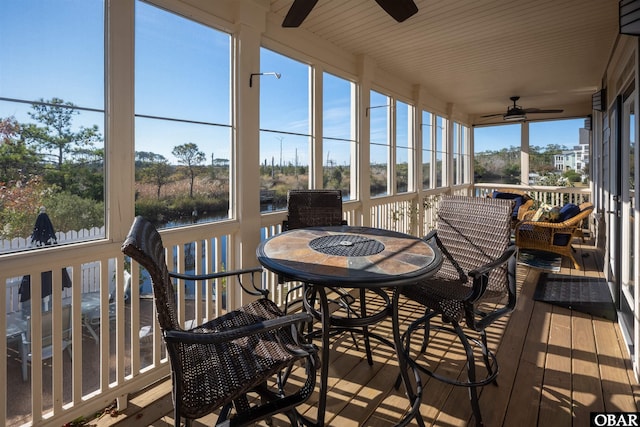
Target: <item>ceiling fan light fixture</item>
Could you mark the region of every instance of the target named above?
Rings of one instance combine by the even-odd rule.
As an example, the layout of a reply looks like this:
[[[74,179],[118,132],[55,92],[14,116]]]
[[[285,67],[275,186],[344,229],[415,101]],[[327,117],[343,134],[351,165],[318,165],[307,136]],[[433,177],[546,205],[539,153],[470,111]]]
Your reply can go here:
[[[528,108],[523,108],[516,104],[520,97],[518,96],[509,97],[514,104],[508,107],[507,106],[507,111],[503,114],[501,113],[491,114],[480,116],[482,118],[491,118],[498,117],[502,116],[504,121],[523,121],[527,119],[527,114],[552,114],[561,113],[564,111],[561,109],[550,109]]]
[[[503,119],[505,121],[521,121],[526,119],[526,114],[510,114],[506,113],[508,114],[504,114]]]

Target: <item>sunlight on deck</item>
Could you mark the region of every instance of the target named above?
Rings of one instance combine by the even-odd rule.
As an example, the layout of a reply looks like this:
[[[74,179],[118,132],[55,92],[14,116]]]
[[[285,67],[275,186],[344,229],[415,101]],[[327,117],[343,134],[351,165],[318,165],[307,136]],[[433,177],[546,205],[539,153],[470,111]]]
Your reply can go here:
[[[496,323],[487,331],[490,347],[496,352],[500,365],[498,386],[488,385],[481,389],[480,402],[486,426],[588,426],[590,411],[639,411],[640,390],[633,377],[629,359],[618,326],[612,321],[534,300],[533,294],[542,272],[519,265],[518,272],[519,299],[516,309],[509,317]],[[406,412],[409,406],[402,390],[396,391],[393,386],[399,372],[394,354],[390,349],[374,340],[372,344],[374,364],[369,366],[362,348],[358,350],[350,336],[343,335],[332,340],[326,425],[337,426],[393,426]],[[449,386],[424,375],[424,393],[420,411],[426,424],[437,426],[474,426],[466,388]],[[102,417],[96,425],[156,425],[173,424],[169,381],[164,381],[131,400],[129,409],[117,417]],[[464,375],[464,353],[449,334],[438,333],[434,335],[424,360],[437,372],[455,376]],[[564,259],[561,275],[601,277],[601,254],[592,246],[576,245],[584,269],[575,271]],[[400,307],[403,324],[422,310],[417,304],[406,302]],[[317,392],[299,410],[314,419]],[[374,327],[376,333],[391,337],[390,320]],[[275,426],[289,425],[285,417],[278,416],[272,421]],[[199,420],[194,425],[213,424],[213,415]],[[290,381],[294,384],[302,382],[303,378],[294,373]],[[414,419],[409,425],[417,425]]]

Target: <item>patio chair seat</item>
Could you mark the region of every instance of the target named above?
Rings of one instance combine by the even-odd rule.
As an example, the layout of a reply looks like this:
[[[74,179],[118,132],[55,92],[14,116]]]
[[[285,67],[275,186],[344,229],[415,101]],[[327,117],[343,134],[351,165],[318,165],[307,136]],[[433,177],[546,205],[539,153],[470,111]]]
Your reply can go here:
[[[403,295],[423,305],[431,310],[436,310],[442,313],[447,318],[460,322],[464,319],[465,313],[465,301],[471,297],[472,289],[469,285],[467,276],[460,280],[449,280],[436,277],[426,282],[421,282],[419,286],[412,286],[403,291]],[[483,295],[483,302],[500,301],[504,296],[503,292],[487,289]]]

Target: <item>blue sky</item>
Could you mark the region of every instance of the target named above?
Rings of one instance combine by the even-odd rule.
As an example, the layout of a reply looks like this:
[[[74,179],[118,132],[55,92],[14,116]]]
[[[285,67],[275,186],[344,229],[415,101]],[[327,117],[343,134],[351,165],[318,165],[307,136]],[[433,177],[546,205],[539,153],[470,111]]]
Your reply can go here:
[[[137,118],[136,123],[136,150],[157,152],[173,160],[170,152],[174,146],[190,142],[196,143],[209,157],[230,158],[230,118],[230,36],[138,1],[136,23],[136,113],[212,123],[223,126],[208,126]],[[0,96],[30,100],[60,98],[82,107],[102,109],[104,104],[104,43],[102,37],[104,21],[102,0],[1,0],[0,5],[0,47],[4,55],[0,62]],[[260,109],[261,128],[304,134],[310,134],[308,75],[308,66],[263,48],[261,56],[261,72],[280,72],[280,79],[270,76],[259,77],[261,94]],[[324,116],[324,136],[341,139],[351,139],[351,83],[325,73]],[[294,162],[297,156],[300,164],[307,164],[309,140],[304,136],[262,133],[260,161],[279,162],[281,153],[284,162]],[[578,142],[578,128],[583,126],[583,119],[531,124],[531,145],[559,144],[571,147]],[[476,128],[475,151],[494,150],[520,144],[520,128],[517,124],[490,128]],[[372,143],[386,144],[387,108],[370,109]],[[325,140],[324,164],[328,158],[339,164],[349,163],[349,142]],[[14,115],[20,122],[29,121],[30,104],[0,102],[0,117]],[[400,103],[397,108],[398,141],[407,141],[407,105]],[[74,119],[77,126],[98,124],[103,133],[103,118],[99,113],[83,112]],[[388,104],[385,95],[372,93],[371,106]],[[386,163],[385,148],[371,149],[376,159]],[[398,150],[398,162],[406,161],[406,150]]]
[[[3,54],[0,63],[0,94],[4,97],[33,99],[59,97],[67,93],[72,95],[75,104],[93,108],[102,108],[104,104],[103,74],[103,41],[98,35],[102,33],[103,21],[102,1],[96,0],[57,1],[53,0],[1,0],[0,5],[0,48]],[[77,19],[78,14],[82,15],[83,19]]]

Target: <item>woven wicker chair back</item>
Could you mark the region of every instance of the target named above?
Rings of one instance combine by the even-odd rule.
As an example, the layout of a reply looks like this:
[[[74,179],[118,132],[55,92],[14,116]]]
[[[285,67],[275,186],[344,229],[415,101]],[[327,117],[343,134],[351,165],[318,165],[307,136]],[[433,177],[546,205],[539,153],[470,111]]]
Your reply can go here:
[[[151,278],[157,311],[157,315],[160,326],[163,331],[180,329],[177,316],[175,294],[166,263],[165,250],[161,237],[154,225],[138,215],[133,223],[127,239],[123,245],[123,252],[135,260],[146,269]]]
[[[287,201],[288,207],[288,218],[285,224],[286,230],[318,226],[331,226],[344,224],[342,206],[342,194],[340,190],[289,190]]]
[[[438,277],[453,280],[458,280],[472,270],[500,257],[510,244],[512,207],[514,202],[510,200],[460,196],[448,196],[441,200],[438,208],[437,229],[438,243],[443,251],[444,260],[441,269],[437,272]],[[490,273],[487,290],[494,291],[485,294],[491,294],[494,298],[497,293],[506,295],[508,291],[508,280],[507,263]],[[469,287],[473,280],[468,278]]]

